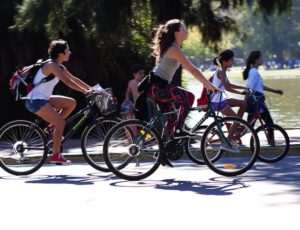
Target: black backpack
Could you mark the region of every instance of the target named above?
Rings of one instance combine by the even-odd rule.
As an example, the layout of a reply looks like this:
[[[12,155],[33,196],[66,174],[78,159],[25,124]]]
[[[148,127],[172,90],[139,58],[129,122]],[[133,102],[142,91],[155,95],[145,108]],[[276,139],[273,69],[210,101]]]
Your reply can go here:
[[[29,66],[26,66],[21,69],[17,70],[12,76],[9,83],[9,87],[11,91],[14,95],[15,96],[15,100],[18,101],[27,95],[34,87],[35,86],[42,83],[47,82],[55,78],[56,77],[52,74],[46,77],[36,84],[33,84],[33,81],[38,71],[43,65],[47,63],[52,60],[42,61],[42,59],[41,59],[36,62],[36,63]]]

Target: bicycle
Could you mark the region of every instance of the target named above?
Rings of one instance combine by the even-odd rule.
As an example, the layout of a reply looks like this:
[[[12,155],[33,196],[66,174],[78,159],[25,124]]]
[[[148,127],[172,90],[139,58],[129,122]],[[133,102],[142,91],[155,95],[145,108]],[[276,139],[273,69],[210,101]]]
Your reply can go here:
[[[276,124],[265,123],[260,114],[259,109],[259,102],[256,95],[255,91],[250,90],[249,96],[252,97],[253,103],[254,113],[249,122],[250,125],[254,127],[257,120],[258,120],[260,124],[255,130],[258,136],[260,142],[261,150],[258,156],[259,160],[266,163],[274,163],[279,161],[285,157],[289,150],[290,144],[289,136],[284,129],[280,126]]]
[[[23,120],[12,121],[5,125],[0,130],[0,166],[7,172],[14,175],[28,175],[37,171],[46,161],[47,155],[51,154],[51,148],[53,144],[51,135],[45,133],[43,128],[48,124],[38,117],[34,122]],[[61,147],[61,152],[64,143],[78,131],[81,127],[85,127],[81,137],[81,147],[82,153],[86,161],[95,169],[105,172],[109,171],[104,161],[101,153],[102,149],[102,145],[106,134],[110,128],[122,120],[115,117],[109,116],[115,109],[112,97],[106,95],[93,93],[86,96],[87,105],[66,120],[66,128],[67,132],[65,132]],[[75,123],[76,119],[80,120]]]
[[[168,158],[168,153],[183,147],[189,138],[173,139],[166,127],[166,121],[165,116],[173,114],[178,114],[179,109],[175,109],[169,112],[164,113],[161,111],[157,102],[155,102],[158,111],[156,116],[152,117],[149,123],[138,120],[131,120],[123,121],[113,127],[107,134],[103,146],[103,151],[104,159],[108,167],[114,174],[123,179],[130,180],[140,180],[149,176],[157,170],[160,164],[172,166]],[[234,176],[242,174],[251,168],[255,162],[259,151],[259,143],[258,138],[253,128],[245,121],[237,117],[224,117],[217,116],[209,102],[209,116],[213,117],[214,121],[211,125],[209,125],[203,134],[199,148],[208,167],[218,174],[226,176]],[[232,151],[236,133],[235,129],[229,130],[227,124],[231,124],[233,129],[236,126],[246,127],[247,132],[241,136],[248,145],[238,146]],[[162,126],[163,130],[160,134],[155,127]],[[133,130],[137,130],[135,134]]]

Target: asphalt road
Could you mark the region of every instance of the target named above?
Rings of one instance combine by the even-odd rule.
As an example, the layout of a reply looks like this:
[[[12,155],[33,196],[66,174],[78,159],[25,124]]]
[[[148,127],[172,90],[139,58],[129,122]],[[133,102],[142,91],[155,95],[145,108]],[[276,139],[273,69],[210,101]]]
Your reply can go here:
[[[103,173],[95,170],[86,164],[76,164],[65,166],[45,165],[37,172],[29,176],[18,177],[10,175],[0,169],[0,186],[1,190],[0,215],[0,230],[9,230],[24,229],[28,230],[79,229],[91,230],[96,229],[140,229],[230,229],[271,229],[284,229],[295,230],[299,229],[300,199],[300,157],[289,157],[276,164],[266,164],[257,162],[253,168],[242,176],[230,178],[220,176],[211,171],[205,166],[198,166],[188,161],[180,161],[175,163],[175,168],[160,167],[153,175],[142,181],[130,182],[122,180],[109,173]]]

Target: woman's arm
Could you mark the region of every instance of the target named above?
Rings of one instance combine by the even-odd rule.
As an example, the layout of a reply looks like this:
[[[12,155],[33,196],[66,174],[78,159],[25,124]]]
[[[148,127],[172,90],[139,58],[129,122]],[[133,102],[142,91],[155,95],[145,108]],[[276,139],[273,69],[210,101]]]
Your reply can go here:
[[[217,92],[221,92],[220,89],[219,89],[210,83],[208,79],[200,72],[200,70],[195,67],[185,56],[180,48],[176,46],[171,46],[173,47],[170,47],[166,54],[169,57],[175,59],[186,69],[199,81],[209,90],[211,90]]]
[[[242,94],[242,95],[246,93],[242,92],[241,92],[235,89],[237,87],[233,87],[236,85],[231,84],[224,71],[219,71],[217,75],[218,77],[221,81],[223,86],[224,86],[225,90],[236,94]],[[244,89],[245,89],[245,87],[241,88]]]
[[[279,89],[275,89],[268,87],[264,85],[263,84],[263,88],[266,92],[267,91],[278,94],[283,95],[283,91]]]
[[[57,78],[70,88],[80,92],[85,93],[90,90],[89,86],[85,84],[80,85],[78,84],[70,78],[69,79],[68,75],[64,73],[66,73],[66,69],[65,68],[61,68],[61,66],[56,63],[53,62],[53,63],[46,64],[44,68],[43,69],[43,73],[47,76],[51,75],[49,74],[54,74]]]
[[[73,75],[64,67],[63,66],[64,70],[63,71],[66,76],[73,81],[82,88],[86,89],[87,90],[91,90],[91,87],[81,80]]]
[[[239,89],[248,90],[248,88],[243,86],[237,85],[230,83],[230,85],[232,88]]]

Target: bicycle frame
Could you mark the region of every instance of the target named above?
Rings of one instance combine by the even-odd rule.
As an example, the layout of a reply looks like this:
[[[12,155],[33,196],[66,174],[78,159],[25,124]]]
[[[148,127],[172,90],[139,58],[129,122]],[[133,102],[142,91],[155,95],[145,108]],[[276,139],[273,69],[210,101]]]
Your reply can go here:
[[[263,126],[266,124],[261,117],[259,110],[259,103],[254,93],[255,92],[251,92],[249,96],[251,96],[253,99],[255,103],[255,112],[252,117],[250,121],[249,122],[250,126],[251,126],[255,127],[254,126],[257,120],[259,120],[259,121],[262,127]],[[269,144],[272,141],[270,137],[267,132],[266,128],[263,129],[265,134],[268,141]]]
[[[161,123],[163,127],[162,138],[165,135],[167,138],[167,140],[171,140],[169,131],[166,127],[166,121],[165,116],[175,114],[176,112],[177,116],[180,109],[175,109],[171,111],[164,113],[161,111],[157,103],[156,104],[158,110],[158,114],[156,116],[152,117],[150,121],[147,126],[147,130],[145,130],[145,133],[140,136],[139,137],[136,142],[136,144],[140,144],[140,141],[144,140],[147,134],[151,130],[155,127],[157,126],[157,122]],[[210,102],[209,102],[208,106],[208,110],[205,114],[203,118],[191,129],[191,132],[193,132],[210,117],[213,117],[215,122],[217,122],[218,132],[223,142],[229,145],[230,145],[229,141],[228,141],[223,132],[220,123],[220,121],[222,117],[216,115],[215,111],[212,106]],[[190,109],[190,111],[194,111],[199,110],[199,107],[194,107]]]
[[[92,119],[92,121],[96,126],[97,132],[99,133],[100,137],[105,138],[105,136],[103,132],[99,126],[97,122],[97,117],[94,111],[93,110],[91,102],[88,102],[86,107],[80,110],[75,114],[68,118],[67,118],[65,122],[67,125],[71,123],[76,119],[80,117],[82,118],[66,133],[61,142],[62,146],[69,138],[73,136],[75,132],[79,130],[84,124],[86,124],[89,119]],[[44,122],[42,119],[38,118],[34,123],[32,131],[27,134],[24,138],[23,142],[29,139],[32,135],[34,131],[33,130],[36,126],[40,128],[41,123]],[[35,150],[39,150],[42,148],[37,148],[32,147],[27,149]]]
[[[222,141],[227,144],[230,145],[229,141],[228,141],[223,132],[221,128],[222,124],[221,126],[220,124],[222,117],[217,115],[211,103],[209,101],[208,106],[208,110],[200,120],[200,121],[197,122],[195,126],[191,128],[191,131],[192,133],[199,127],[210,117],[212,117],[217,124],[218,133],[221,137]],[[199,111],[199,107],[194,107],[189,110],[191,111]],[[213,137],[214,136],[210,137],[213,138]]]

